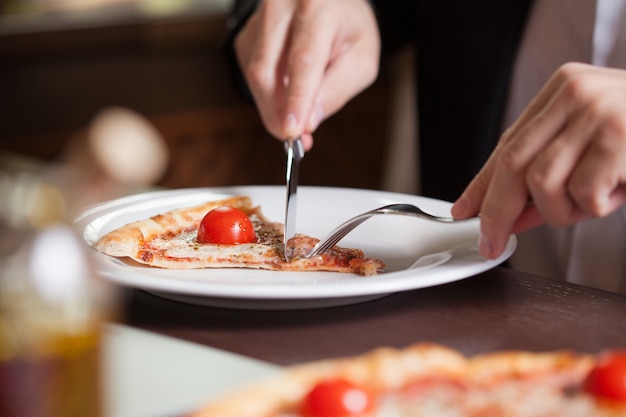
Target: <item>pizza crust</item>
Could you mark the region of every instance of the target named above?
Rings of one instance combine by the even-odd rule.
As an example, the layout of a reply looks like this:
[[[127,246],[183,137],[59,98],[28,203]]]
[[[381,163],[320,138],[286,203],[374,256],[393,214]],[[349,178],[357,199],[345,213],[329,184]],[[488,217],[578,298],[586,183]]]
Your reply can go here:
[[[114,257],[128,257],[135,258],[142,243],[156,236],[170,232],[175,232],[199,224],[202,219],[210,210],[222,206],[229,206],[237,208],[247,213],[252,212],[253,206],[250,198],[246,196],[236,196],[228,199],[207,202],[193,207],[174,210],[128,224],[106,234],[95,243],[94,248],[99,251]]]

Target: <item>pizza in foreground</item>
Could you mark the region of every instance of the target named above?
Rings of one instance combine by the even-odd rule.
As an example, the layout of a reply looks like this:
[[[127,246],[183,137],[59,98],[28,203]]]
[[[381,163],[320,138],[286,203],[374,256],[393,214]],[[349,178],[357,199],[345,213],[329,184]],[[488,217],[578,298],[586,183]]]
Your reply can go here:
[[[97,250],[113,257],[128,257],[147,265],[170,269],[227,268],[246,268],[282,271],[323,271],[350,272],[362,275],[373,275],[384,269],[384,263],[379,260],[365,257],[361,250],[336,246],[318,256],[307,259],[302,257],[317,243],[318,239],[300,234],[295,236],[296,257],[290,262],[285,261],[283,249],[283,224],[269,221],[262,213],[260,207],[253,205],[248,196],[236,196],[230,198],[208,202],[192,207],[177,209],[125,225],[102,236],[93,246]]]
[[[449,417],[559,417],[626,416],[626,352],[616,350],[595,356],[564,351],[536,353],[521,351],[494,352],[469,358],[452,349],[432,344],[418,344],[404,349],[381,348],[361,356],[322,361],[295,366],[272,378],[230,394],[215,401],[188,417]]]

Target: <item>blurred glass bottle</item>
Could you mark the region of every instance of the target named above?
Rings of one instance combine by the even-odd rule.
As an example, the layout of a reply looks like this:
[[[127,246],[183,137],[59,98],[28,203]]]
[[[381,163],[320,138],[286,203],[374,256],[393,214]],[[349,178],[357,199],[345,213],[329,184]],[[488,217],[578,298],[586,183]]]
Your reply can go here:
[[[167,147],[161,135],[145,117],[129,109],[114,107],[104,109],[96,115],[84,133],[71,140],[57,165],[34,170],[21,167],[3,171],[3,159],[0,153],[0,417],[100,417],[105,415],[102,346],[104,322],[119,314],[114,288],[94,275],[91,260],[95,254],[72,227],[72,222],[81,211],[92,205],[127,194],[142,191],[156,182],[166,171],[169,157]]]
[[[105,415],[103,400],[102,354],[103,324],[116,313],[115,298],[111,288],[94,276],[90,256],[84,243],[77,235],[70,222],[72,193],[81,192],[71,187],[72,179],[63,175],[38,175],[26,172],[10,173],[0,171],[0,302],[0,417],[100,417]]]

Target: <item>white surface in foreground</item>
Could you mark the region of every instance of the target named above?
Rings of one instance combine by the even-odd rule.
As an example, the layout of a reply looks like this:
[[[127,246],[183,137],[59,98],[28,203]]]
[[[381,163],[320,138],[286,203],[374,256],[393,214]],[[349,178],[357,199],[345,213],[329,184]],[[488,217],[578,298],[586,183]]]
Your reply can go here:
[[[106,375],[105,386],[107,393],[107,417],[164,417],[177,415],[197,408],[216,396],[241,385],[270,374],[279,369],[278,366],[243,356],[118,324],[109,324],[107,328],[105,347],[105,363]]]

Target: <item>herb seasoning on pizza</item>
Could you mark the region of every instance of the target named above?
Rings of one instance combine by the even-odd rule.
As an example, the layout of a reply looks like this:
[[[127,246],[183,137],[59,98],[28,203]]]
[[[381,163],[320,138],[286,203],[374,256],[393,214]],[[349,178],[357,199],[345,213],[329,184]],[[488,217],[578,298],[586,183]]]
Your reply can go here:
[[[297,256],[290,262],[285,261],[282,244],[284,227],[281,223],[269,221],[262,213],[259,206],[253,206],[250,198],[246,196],[236,196],[230,198],[205,203],[194,207],[177,209],[125,225],[106,234],[94,246],[96,250],[115,257],[128,257],[147,265],[170,269],[228,268],[244,268],[283,271],[324,271],[349,272],[361,275],[374,275],[384,269],[384,263],[378,259],[366,258],[361,250],[336,246],[318,256],[307,259]],[[315,238],[299,234],[294,237],[297,254],[304,255],[319,241]]]

